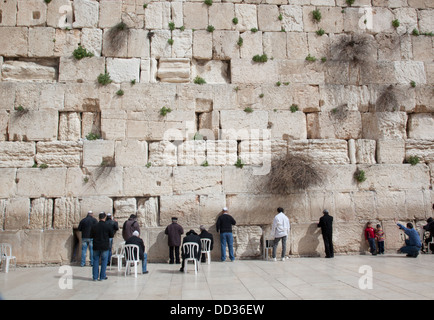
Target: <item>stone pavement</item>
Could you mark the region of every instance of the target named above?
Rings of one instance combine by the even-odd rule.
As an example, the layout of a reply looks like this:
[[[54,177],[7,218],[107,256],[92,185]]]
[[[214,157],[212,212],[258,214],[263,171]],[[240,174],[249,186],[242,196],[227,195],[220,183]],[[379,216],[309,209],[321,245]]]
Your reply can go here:
[[[391,300],[404,299],[408,300],[425,299],[434,299],[434,255],[421,255],[417,258],[407,258],[403,255],[387,254],[383,256],[357,255],[337,256],[333,259],[317,258],[291,258],[285,261],[239,260],[232,262],[213,262],[209,265],[202,264],[198,273],[194,275],[193,264],[188,264],[188,274],[179,272],[179,265],[160,264],[148,263],[149,273],[145,275],[139,274],[136,279],[133,274],[126,277],[114,267],[111,271],[107,271],[108,279],[104,281],[91,281],[91,267],[65,266],[36,267],[11,269],[6,275],[3,270],[0,274],[0,294],[4,300],[49,300],[53,299],[70,300],[142,299],[153,300],[249,300],[253,299],[264,300],[270,299],[320,300],[324,299],[339,300],[355,299],[378,300],[384,299]]]

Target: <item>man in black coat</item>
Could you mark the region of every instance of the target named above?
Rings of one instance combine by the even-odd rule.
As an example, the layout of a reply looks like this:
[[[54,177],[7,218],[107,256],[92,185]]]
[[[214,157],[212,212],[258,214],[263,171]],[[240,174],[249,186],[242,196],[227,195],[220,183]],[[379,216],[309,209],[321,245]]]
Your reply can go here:
[[[110,245],[110,238],[114,237],[113,229],[110,225],[106,223],[106,213],[99,213],[99,222],[91,228],[91,236],[93,239],[93,268],[92,273],[94,281],[99,280],[106,280],[106,269],[108,260],[108,256]],[[101,257],[101,270],[99,270],[99,261]]]
[[[200,228],[201,232],[199,235],[200,238],[203,239],[209,239],[211,240],[210,247],[210,251],[212,251],[213,247],[213,235],[207,231],[203,225],[201,225]],[[201,258],[201,262],[206,262],[206,254],[204,253],[202,253]]]
[[[165,232],[166,235],[168,235],[169,257],[169,263],[172,264],[175,262],[178,264],[180,263],[179,250],[179,248],[181,244],[181,235],[182,235],[184,231],[181,225],[178,224],[178,218],[176,217],[172,217],[172,223],[166,227]]]
[[[198,250],[196,250],[193,254],[197,261],[199,259],[201,251],[201,243],[200,238],[194,230],[190,230],[190,231],[186,233],[186,235],[183,240],[182,243],[197,243],[198,245]],[[180,269],[181,272],[184,272],[185,260],[190,254],[189,252],[184,252],[184,248],[183,246],[181,251],[182,261],[182,265]]]
[[[93,216],[93,212],[89,211],[86,217],[80,221],[78,228],[79,231],[81,231],[82,243],[81,264],[80,263],[81,267],[85,266],[86,258],[87,248],[89,248],[90,254],[90,263],[92,266],[93,262],[93,241],[91,237],[91,230],[94,225],[98,223],[98,222]]]
[[[128,245],[128,244],[137,245],[139,248],[139,258],[142,262],[142,274],[146,274],[148,273],[147,268],[147,255],[145,251],[145,246],[143,240],[138,236],[140,235],[138,231],[134,231],[132,236],[127,240],[125,244]],[[134,257],[135,260],[138,257]]]
[[[334,257],[334,253],[332,237],[332,233],[333,227],[332,228],[333,221],[333,217],[329,215],[329,213],[327,209],[326,208],[323,212],[323,217],[320,218],[318,225],[321,229],[325,248],[326,258],[332,258]]]
[[[434,234],[434,221],[432,217],[431,217],[427,219],[427,225],[423,226],[423,228],[424,230],[429,232],[429,236],[425,239],[425,244],[428,245],[428,243],[432,241]],[[427,247],[426,251],[428,254],[430,249],[431,250],[434,254],[434,247],[432,244],[430,248]],[[433,207],[434,209],[434,204]]]

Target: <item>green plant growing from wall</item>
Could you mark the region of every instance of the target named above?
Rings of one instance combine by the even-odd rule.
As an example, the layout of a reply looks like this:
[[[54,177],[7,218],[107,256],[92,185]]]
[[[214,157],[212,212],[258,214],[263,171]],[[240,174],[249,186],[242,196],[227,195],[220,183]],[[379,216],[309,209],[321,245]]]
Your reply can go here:
[[[299,110],[298,107],[298,105],[294,104],[293,103],[290,107],[290,111],[293,113]]]
[[[172,110],[171,108],[168,108],[164,106],[164,108],[163,106],[160,110],[160,114],[161,116],[165,116],[169,113],[173,111]]]
[[[243,168],[245,164],[239,156],[237,159],[237,160],[234,165],[238,168]]]
[[[419,163],[420,162],[420,158],[417,156],[409,156],[406,160],[406,162],[411,164],[413,166]]]
[[[311,62],[315,62],[317,60],[315,56],[311,56],[309,53],[308,56],[304,59],[307,61]]]
[[[107,85],[111,83],[112,81],[110,77],[110,75],[106,70],[104,74],[101,73],[98,77],[97,80],[99,84],[103,85]]]
[[[244,112],[248,113],[252,113],[254,110],[250,107],[246,107],[244,110]]]
[[[75,59],[80,60],[86,57],[93,57],[94,55],[93,53],[88,51],[79,43],[78,46],[78,48],[73,51],[73,55]]]
[[[313,10],[312,13],[313,20],[316,22],[320,22],[322,18],[322,15],[319,9],[315,9],[317,10]]]
[[[355,178],[358,182],[362,182],[366,181],[367,177],[366,179],[365,171],[363,170],[357,170],[354,175]]]
[[[208,25],[206,30],[211,33],[212,32],[215,30],[215,27],[211,25]]]
[[[194,80],[194,83],[197,84],[201,85],[206,84],[206,83],[205,79],[201,78],[200,76],[196,76]]]
[[[255,62],[264,63],[268,61],[268,58],[266,54],[261,54],[263,55],[256,55],[251,59]]]
[[[400,25],[400,23],[398,19],[396,19],[392,21],[392,25],[394,28],[398,28]]]

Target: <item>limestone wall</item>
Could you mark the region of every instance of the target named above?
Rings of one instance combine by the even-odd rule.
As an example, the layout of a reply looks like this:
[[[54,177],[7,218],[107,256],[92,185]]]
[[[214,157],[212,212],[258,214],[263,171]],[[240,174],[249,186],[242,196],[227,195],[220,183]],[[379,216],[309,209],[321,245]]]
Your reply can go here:
[[[0,242],[11,242],[19,263],[69,262],[77,252],[76,227],[88,210],[113,212],[120,225],[133,213],[137,213],[151,261],[163,261],[168,257],[164,228],[175,215],[186,231],[204,224],[215,234],[215,220],[221,208],[227,205],[236,219],[235,244],[237,258],[261,257],[263,233],[267,236],[277,206],[284,206],[292,224],[289,248],[293,255],[316,255],[323,253],[322,240],[316,225],[323,209],[327,208],[335,218],[335,245],[340,254],[366,251],[362,228],[368,220],[383,223],[387,238],[386,249],[394,249],[402,243],[392,219],[422,223],[432,215],[434,164],[434,2],[427,0],[283,0],[214,1],[207,4],[202,1],[97,0],[3,0],[0,7]],[[267,192],[261,186],[268,175],[270,160],[286,154],[306,155],[321,168],[324,178],[321,184],[283,194]],[[74,50],[85,48],[91,57],[74,58]],[[110,83],[101,85],[96,78],[105,73],[109,74]],[[366,181],[358,182],[354,175],[362,169],[365,173]],[[411,156],[421,160],[415,165],[408,163]],[[238,158],[245,164],[242,168],[234,166]],[[213,258],[220,257],[217,243]]]

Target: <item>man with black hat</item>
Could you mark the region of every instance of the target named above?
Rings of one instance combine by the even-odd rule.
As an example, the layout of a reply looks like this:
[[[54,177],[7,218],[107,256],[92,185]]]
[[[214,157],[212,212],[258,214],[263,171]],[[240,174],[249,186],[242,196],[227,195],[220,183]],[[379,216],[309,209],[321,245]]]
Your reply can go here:
[[[184,232],[182,226],[178,224],[178,218],[176,217],[172,217],[172,223],[166,227],[165,232],[166,235],[168,235],[169,257],[169,263],[172,264],[175,262],[178,264],[180,263],[179,250],[179,248],[181,244],[181,236]]]
[[[326,210],[323,210],[323,215],[320,219],[318,225],[321,229],[325,248],[326,258],[332,258],[334,257],[334,253],[332,237],[333,226],[333,217],[329,215],[328,209],[324,209]]]

